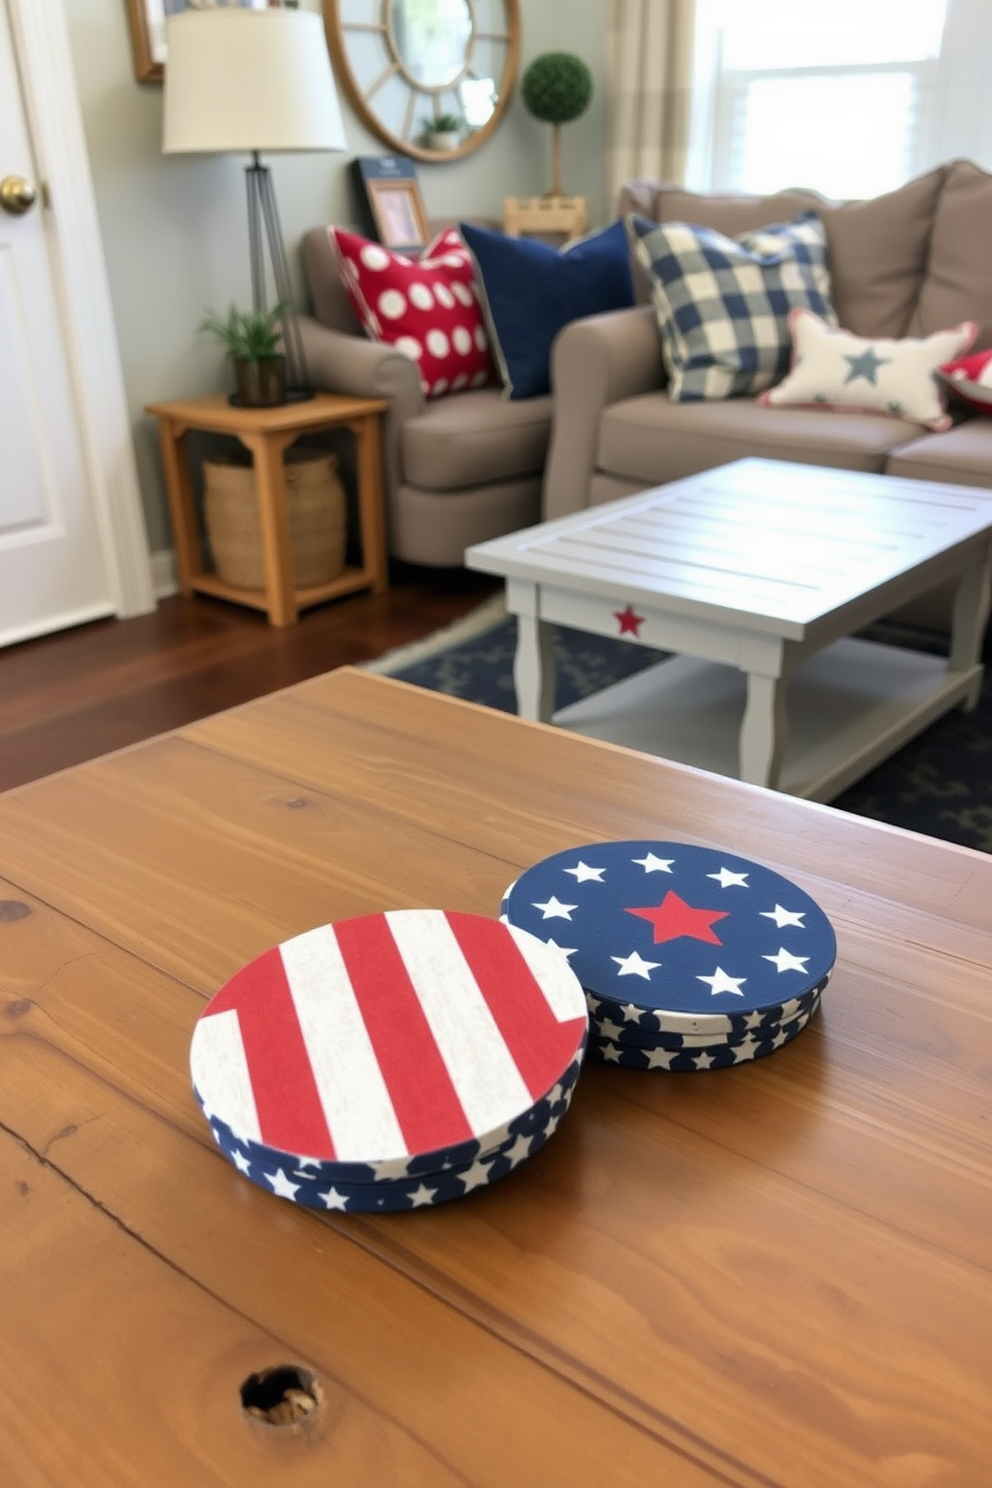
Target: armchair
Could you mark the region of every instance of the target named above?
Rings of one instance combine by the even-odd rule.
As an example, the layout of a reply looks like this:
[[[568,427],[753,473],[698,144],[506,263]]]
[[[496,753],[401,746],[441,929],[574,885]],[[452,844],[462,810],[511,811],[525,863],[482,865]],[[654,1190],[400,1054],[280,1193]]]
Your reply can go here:
[[[312,313],[298,318],[312,386],[324,391],[388,399],[389,408],[383,422],[383,471],[389,553],[413,564],[438,567],[461,566],[466,546],[533,524],[540,519],[541,484],[551,424],[551,396],[507,402],[496,385],[428,400],[423,395],[416,365],[394,348],[369,341],[356,317],[341,282],[326,228],[313,228],[303,236],[302,257]]]

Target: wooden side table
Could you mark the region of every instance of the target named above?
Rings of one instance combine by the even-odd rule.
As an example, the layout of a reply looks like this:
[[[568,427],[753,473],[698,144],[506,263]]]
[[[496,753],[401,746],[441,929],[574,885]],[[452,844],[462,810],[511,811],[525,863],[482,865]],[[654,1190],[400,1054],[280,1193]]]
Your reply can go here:
[[[234,407],[223,394],[146,405],[146,412],[158,417],[169,505],[174,533],[178,581],[182,595],[200,592],[267,611],[270,623],[280,627],[296,623],[300,610],[367,587],[378,594],[388,587],[380,445],[380,419],[387,401],[318,393],[310,400],[267,408]],[[336,427],[348,428],[355,436],[357,449],[358,511],[361,562],[326,584],[297,589],[293,581],[283,454],[303,434]],[[234,586],[203,567],[189,460],[183,441],[190,430],[233,435],[249,450],[254,462],[263,546],[265,589],[255,590]]]
[[[526,198],[508,197],[504,199],[504,231],[507,236],[561,234],[569,241],[586,233],[589,223],[587,205],[585,197],[556,195]]]

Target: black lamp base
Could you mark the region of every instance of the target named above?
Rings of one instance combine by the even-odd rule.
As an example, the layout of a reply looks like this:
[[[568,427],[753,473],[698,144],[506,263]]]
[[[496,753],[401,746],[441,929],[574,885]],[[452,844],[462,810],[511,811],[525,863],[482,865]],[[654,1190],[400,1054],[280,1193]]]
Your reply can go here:
[[[250,263],[253,308],[257,311],[265,311],[265,268],[263,258],[263,224],[268,247],[277,304],[282,307],[281,320],[283,345],[290,388],[284,402],[303,401],[313,397],[313,391],[308,388],[309,376],[302,339],[293,310],[289,272],[274,191],[269,168],[261,164],[257,150],[246,170]]]

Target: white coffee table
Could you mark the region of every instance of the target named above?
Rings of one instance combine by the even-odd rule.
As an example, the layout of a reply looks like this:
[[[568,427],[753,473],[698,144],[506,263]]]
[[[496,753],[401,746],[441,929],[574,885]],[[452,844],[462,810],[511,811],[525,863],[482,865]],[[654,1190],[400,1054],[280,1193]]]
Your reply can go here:
[[[506,577],[507,608],[519,618],[515,676],[519,714],[807,798],[828,801],[955,705],[974,708],[981,685],[980,644],[989,611],[992,552],[992,491],[756,459],[748,459],[468,548],[466,566]],[[549,626],[554,623],[676,653],[664,662],[553,715],[554,660]],[[856,639],[851,634],[950,577],[959,580],[949,658]]]

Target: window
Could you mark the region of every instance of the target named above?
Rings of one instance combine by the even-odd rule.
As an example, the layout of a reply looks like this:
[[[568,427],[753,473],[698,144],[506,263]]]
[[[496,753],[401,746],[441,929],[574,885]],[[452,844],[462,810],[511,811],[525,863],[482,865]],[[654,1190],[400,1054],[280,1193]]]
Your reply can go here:
[[[948,81],[949,19],[956,0],[699,0],[690,156],[690,184],[702,189],[725,188],[764,193],[795,185],[810,186],[833,198],[868,197],[896,187],[940,158],[940,136]],[[956,21],[960,23],[973,0],[959,0]]]

